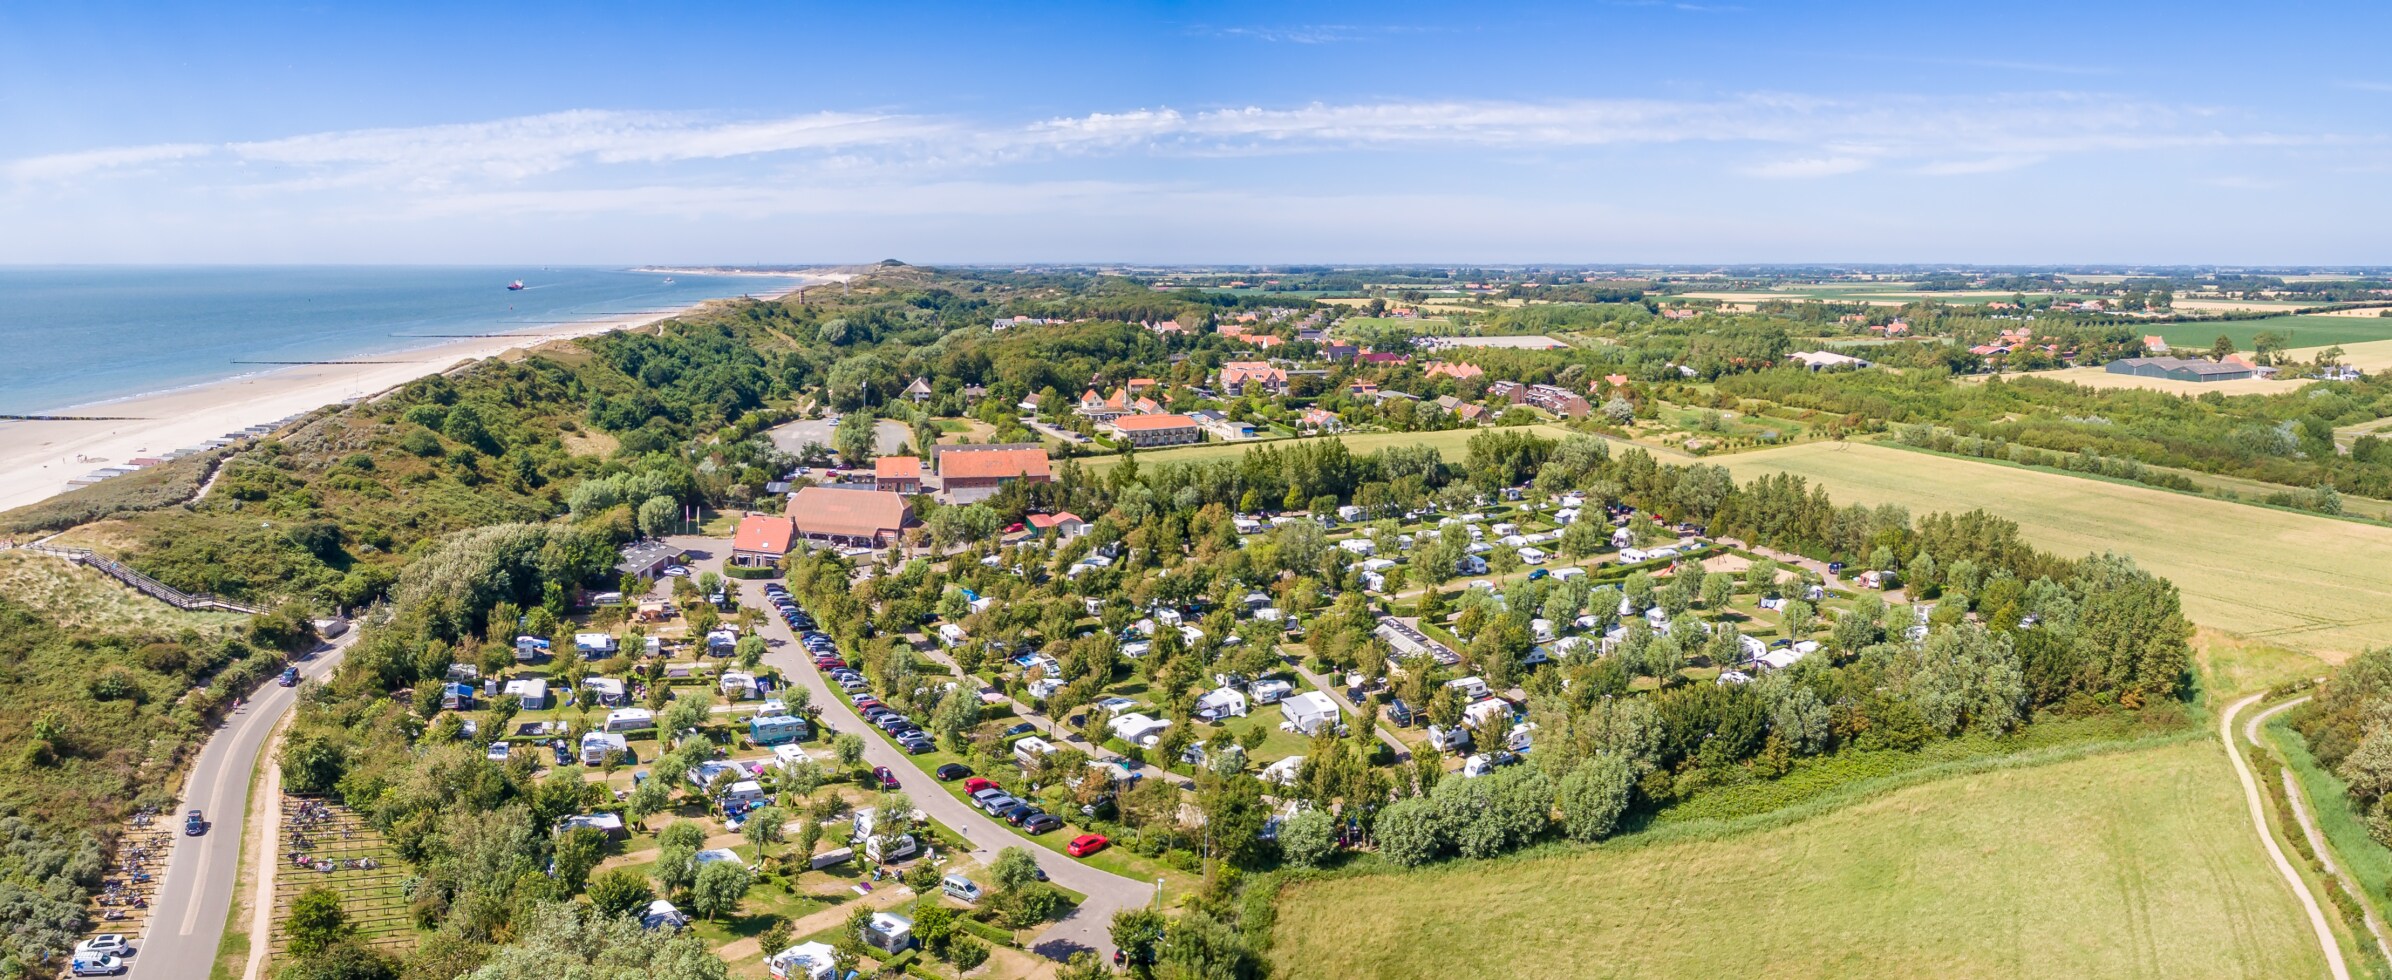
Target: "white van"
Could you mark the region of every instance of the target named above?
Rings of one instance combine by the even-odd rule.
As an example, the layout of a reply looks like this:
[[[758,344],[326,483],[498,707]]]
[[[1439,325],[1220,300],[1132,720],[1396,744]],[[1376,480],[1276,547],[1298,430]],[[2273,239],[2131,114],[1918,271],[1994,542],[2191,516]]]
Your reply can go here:
[[[941,888],[944,894],[962,901],[975,904],[981,899],[982,891],[980,886],[961,874],[948,874],[942,878]]]
[[[875,836],[865,841],[865,855],[868,860],[877,863],[886,863],[913,857],[919,849],[916,839],[910,834],[900,834],[893,838]]]

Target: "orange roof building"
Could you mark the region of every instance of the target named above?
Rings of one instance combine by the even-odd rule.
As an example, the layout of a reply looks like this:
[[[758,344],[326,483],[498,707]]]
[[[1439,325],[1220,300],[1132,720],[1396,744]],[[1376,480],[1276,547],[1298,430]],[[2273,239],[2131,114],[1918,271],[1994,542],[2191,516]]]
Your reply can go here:
[[[850,546],[870,547],[892,543],[912,521],[911,507],[900,494],[886,491],[807,486],[802,488],[789,500],[788,517],[794,524],[796,533],[808,539]]]
[[[875,459],[875,483],[876,489],[903,494],[912,494],[921,492],[922,476],[921,460],[914,456],[885,456]]]
[[[1014,481],[1043,483],[1052,481],[1051,465],[1045,450],[1037,445],[1000,448],[946,447],[937,456],[940,490],[949,503],[966,503],[983,498]]]
[[[796,530],[794,522],[786,517],[752,514],[742,519],[735,531],[730,564],[741,567],[772,567],[793,549]]]
[[[1105,425],[1121,440],[1138,447],[1195,443],[1203,441],[1202,430],[1196,418],[1181,414],[1156,414],[1152,415],[1131,415],[1115,419]]]

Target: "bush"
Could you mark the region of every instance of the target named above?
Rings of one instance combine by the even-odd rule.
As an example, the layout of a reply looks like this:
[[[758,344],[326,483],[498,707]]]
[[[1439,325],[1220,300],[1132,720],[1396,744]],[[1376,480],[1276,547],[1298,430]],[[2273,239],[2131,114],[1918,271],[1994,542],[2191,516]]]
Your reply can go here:
[[[739,566],[724,566],[723,573],[726,577],[734,579],[753,580],[773,579],[781,576],[778,567],[768,568],[758,568]]]

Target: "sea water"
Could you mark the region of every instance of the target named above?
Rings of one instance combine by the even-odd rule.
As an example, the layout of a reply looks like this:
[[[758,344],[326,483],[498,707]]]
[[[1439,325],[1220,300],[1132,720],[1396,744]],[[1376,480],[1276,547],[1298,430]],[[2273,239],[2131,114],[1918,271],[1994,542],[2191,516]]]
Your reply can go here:
[[[275,365],[237,362],[350,360],[453,341],[429,334],[485,334],[530,331],[617,314],[678,309],[703,300],[775,290],[797,284],[801,278],[675,274],[597,268],[301,267],[0,267],[0,414],[34,414],[194,385],[272,369]],[[527,288],[511,292],[506,285],[519,278]]]

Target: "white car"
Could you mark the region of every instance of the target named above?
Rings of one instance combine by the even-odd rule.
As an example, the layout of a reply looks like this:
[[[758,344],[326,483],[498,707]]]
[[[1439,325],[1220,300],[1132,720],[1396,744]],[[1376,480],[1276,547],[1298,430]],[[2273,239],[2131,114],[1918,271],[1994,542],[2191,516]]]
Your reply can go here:
[[[664,575],[676,577],[686,577],[691,573],[688,567],[680,565],[672,565],[666,567],[663,571]]]
[[[94,955],[75,957],[72,966],[72,975],[77,976],[111,976],[126,973],[126,965],[120,957],[113,955]]]
[[[112,933],[99,935],[78,943],[75,948],[75,952],[78,957],[105,955],[125,956],[134,952],[128,938],[124,935]]]

